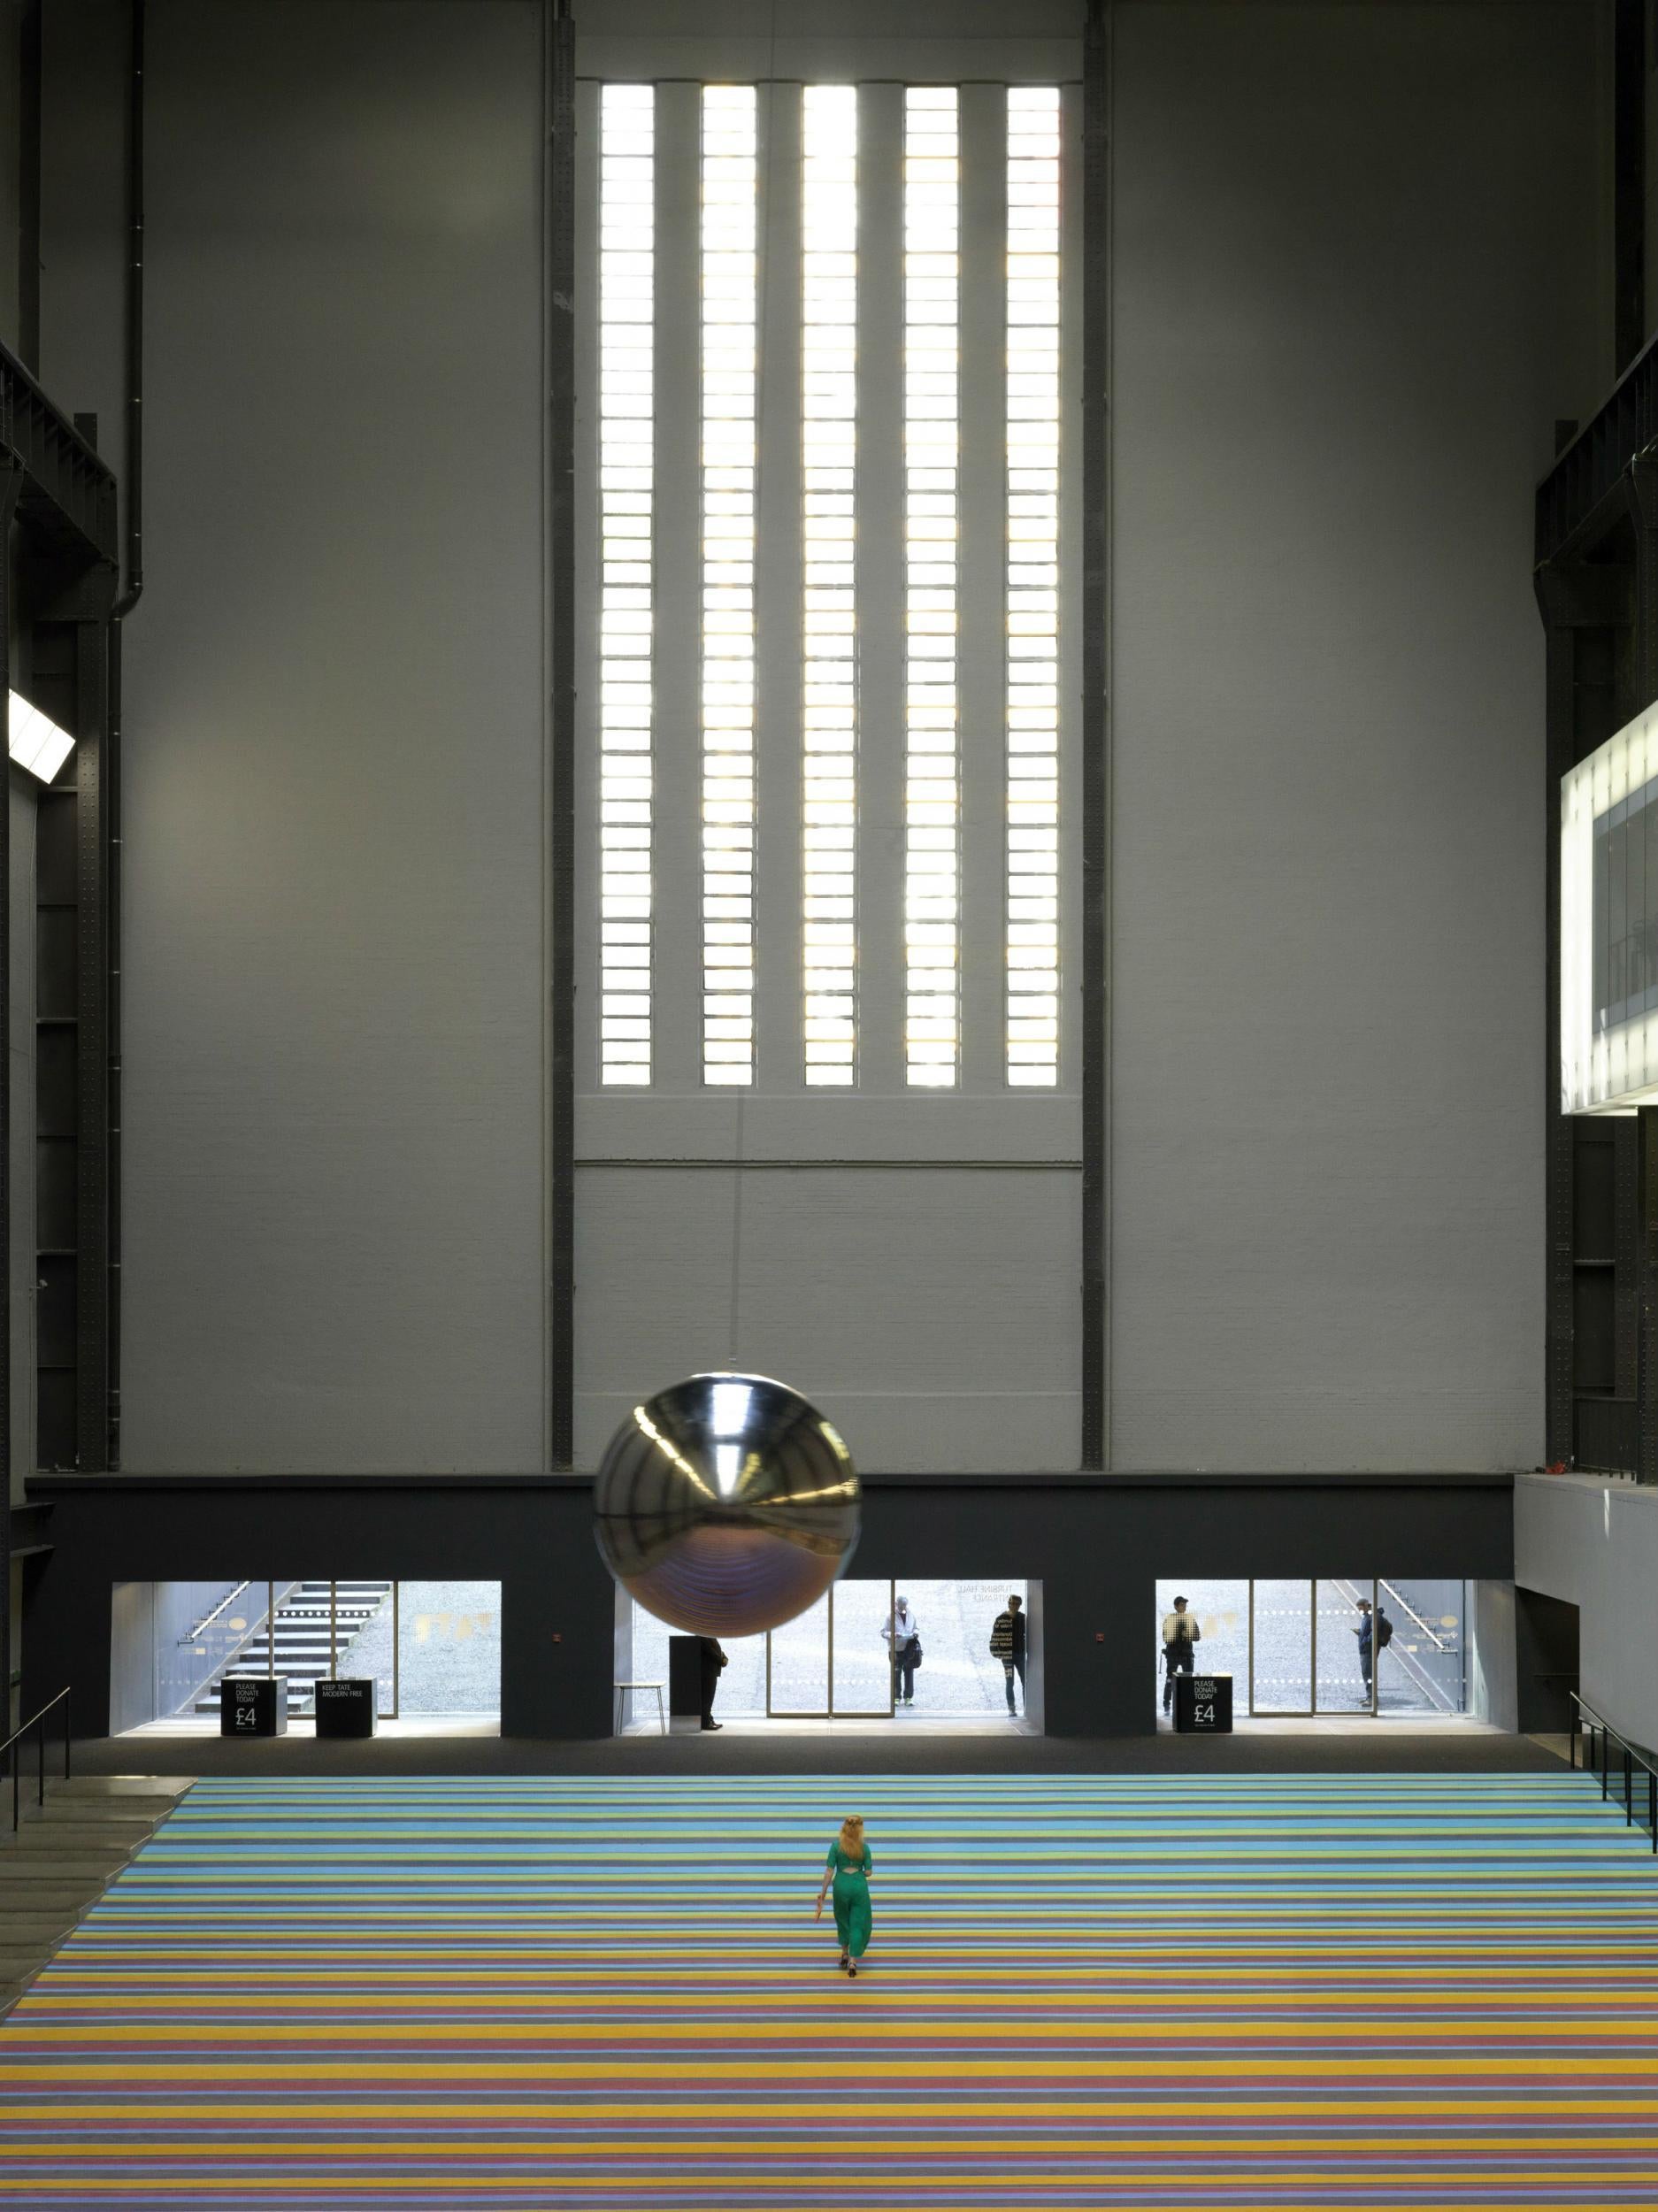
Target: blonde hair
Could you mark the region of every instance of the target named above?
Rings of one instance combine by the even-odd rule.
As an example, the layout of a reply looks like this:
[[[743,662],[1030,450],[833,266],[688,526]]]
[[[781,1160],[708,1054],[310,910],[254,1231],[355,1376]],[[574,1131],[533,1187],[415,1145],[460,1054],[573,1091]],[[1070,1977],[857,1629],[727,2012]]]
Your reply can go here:
[[[862,1816],[851,1816],[844,1819],[841,1824],[839,1839],[842,1847],[853,1852],[862,1847],[864,1823]]]

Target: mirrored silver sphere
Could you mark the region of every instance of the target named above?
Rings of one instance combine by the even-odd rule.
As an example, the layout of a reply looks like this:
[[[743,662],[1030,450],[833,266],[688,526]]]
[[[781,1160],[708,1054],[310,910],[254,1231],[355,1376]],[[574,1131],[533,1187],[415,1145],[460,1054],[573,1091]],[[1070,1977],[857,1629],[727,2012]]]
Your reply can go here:
[[[695,1375],[635,1407],[611,1439],[595,1480],[595,1531],[599,1549],[612,1574],[652,1614],[687,1633],[741,1637],[779,1627],[807,1609],[841,1573],[858,1538],[861,1490],[851,1456],[833,1426],[803,1397],[779,1382],[756,1375],[719,1372]]]

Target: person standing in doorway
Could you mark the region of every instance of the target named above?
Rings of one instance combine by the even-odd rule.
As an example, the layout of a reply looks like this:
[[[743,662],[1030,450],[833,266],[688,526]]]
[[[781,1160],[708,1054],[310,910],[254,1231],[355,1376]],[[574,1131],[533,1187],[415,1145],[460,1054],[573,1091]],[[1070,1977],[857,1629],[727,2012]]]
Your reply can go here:
[[[727,1664],[727,1656],[717,1639],[702,1636],[699,1640],[701,1674],[701,1729],[706,1732],[718,1731],[724,1724],[712,1718],[712,1708],[720,1674]]]
[[[1194,1645],[1201,1638],[1201,1629],[1188,1609],[1188,1600],[1183,1595],[1175,1595],[1172,1610],[1164,1617],[1162,1632],[1164,1675],[1162,1708],[1165,1715],[1171,1713],[1176,1673],[1193,1671],[1194,1665]]]
[[[828,1852],[817,1897],[815,1918],[821,1919],[825,1898],[832,1891],[834,1923],[841,1947],[839,1966],[854,1979],[871,1938],[872,1916],[868,1884],[873,1863],[860,1816],[850,1816],[844,1821]]]
[[[1361,1619],[1354,1631],[1358,1641],[1358,1653],[1363,1687],[1360,1705],[1367,1709],[1374,1707],[1374,1655],[1387,1645],[1393,1634],[1393,1624],[1378,1603],[1373,1612],[1370,1600],[1362,1598],[1356,1601]]]
[[[881,1634],[888,1642],[893,1673],[894,1703],[914,1704],[914,1675],[920,1654],[917,1621],[906,1596],[897,1596],[892,1617],[882,1624]]]
[[[1003,1663],[1009,1715],[1016,1715],[1014,1680],[1017,1671],[1021,1701],[1025,1700],[1026,1624],[1022,1598],[1017,1594],[1009,1595],[1006,1609],[997,1617],[991,1632],[989,1646],[992,1654]]]

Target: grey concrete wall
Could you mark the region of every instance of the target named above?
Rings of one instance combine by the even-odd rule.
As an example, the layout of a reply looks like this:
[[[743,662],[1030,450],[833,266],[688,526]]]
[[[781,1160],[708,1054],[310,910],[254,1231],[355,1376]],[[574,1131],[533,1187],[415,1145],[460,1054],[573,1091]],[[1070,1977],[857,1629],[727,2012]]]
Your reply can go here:
[[[1472,1717],[1510,1732],[1518,1725],[1516,1669],[1515,1591],[1512,1582],[1477,1580],[1470,1584],[1470,1640],[1468,1667],[1467,1709]]]
[[[1113,1451],[1123,1467],[1530,1467],[1541,1447],[1542,648],[1530,585],[1531,486],[1549,461],[1553,418],[1590,410],[1604,368],[1598,10],[1575,4],[1148,4],[1115,9],[1115,646]]]
[[[147,595],[127,634],[125,1436],[131,1468],[534,1469],[542,1460],[541,10],[530,0],[342,8],[158,0],[148,12]],[[108,379],[120,300],[108,282],[109,211],[96,130],[67,121],[91,99],[65,10],[55,16],[49,95],[61,103],[49,205],[52,362]]]
[[[1653,1600],[1658,1586],[1658,1491],[1585,1476],[1521,1476],[1515,1490],[1515,1583],[1578,1607],[1580,1694],[1616,1730],[1645,1747],[1658,1747],[1658,1620]]]
[[[969,0],[898,11],[780,4],[774,96],[760,103],[772,217],[766,231],[767,373],[761,381],[756,1085],[739,1112],[730,1094],[702,1089],[698,995],[702,886],[695,732],[700,534],[695,345],[698,93],[695,82],[664,82],[656,104],[658,320],[689,342],[659,342],[656,409],[656,816],[651,865],[657,944],[649,1093],[604,1092],[597,1084],[597,1010],[591,993],[578,1002],[577,1464],[589,1466],[640,1394],[697,1368],[736,1363],[779,1375],[810,1394],[841,1428],[861,1464],[891,1471],[1040,1471],[1076,1465],[1080,1430],[1079,1023],[1068,1021],[1053,1093],[1009,1093],[1003,1076],[1005,733],[1002,642],[1005,546],[1005,95],[998,77],[1072,83],[1066,144],[1073,178],[1080,145],[1078,10],[1046,0],[1010,12]],[[858,1084],[855,1091],[807,1090],[800,1064],[797,77],[860,80]],[[899,206],[903,79],[968,80],[962,95],[962,1067],[949,1093],[906,1090],[902,918],[902,796]],[[764,76],[772,65],[770,0],[729,0],[696,14],[657,0],[611,0],[580,12],[578,63],[583,75]],[[578,679],[583,864],[578,871],[579,978],[596,977],[596,330],[579,334]],[[597,88],[583,83],[578,125],[579,288],[596,281]],[[1062,635],[1074,656],[1079,605],[1079,476],[1070,475],[1062,503]],[[1067,818],[1063,963],[1074,971],[1080,914],[1080,816]],[[1063,340],[1067,390],[1079,384],[1079,295],[1066,296]],[[1076,714],[1063,717],[1062,786],[1078,785]],[[736,1157],[771,1164],[740,1175],[705,1164]]]
[[[1540,645],[1527,584],[1531,490],[1556,418],[1594,403],[1606,352],[1603,41],[1593,0],[1295,5],[1120,2],[1115,31],[1114,1459],[1122,1468],[1474,1468],[1533,1463],[1540,1415]],[[128,636],[126,1451],[133,1469],[529,1470],[543,1455],[540,37],[535,0],[382,0],[373,8],[150,0],[148,594]],[[1074,1178],[1010,1164],[1073,1154],[1071,1124],[992,1097],[875,1102],[853,1134],[808,1102],[773,1138],[787,1156],[994,1159],[996,1171],[748,1178],[736,1353],[820,1389],[866,1463],[945,1471],[1075,1464],[1080,1265]],[[577,1229],[581,1457],[638,1389],[728,1351],[733,1210],[727,1177],[584,1169]],[[44,366],[65,405],[96,406],[119,450],[121,10],[116,0],[54,0],[49,20]],[[926,12],[924,35],[861,0],[824,33],[806,7],[781,7],[779,67],[898,76],[1074,71],[1076,10],[970,1]],[[583,9],[584,67],[764,68],[770,9],[727,0],[697,19],[653,0]],[[636,1132],[587,1111],[583,1151],[610,1163],[726,1151],[726,1101],[641,1100]]]
[[[889,1471],[1009,1471],[1063,1468],[1077,1460],[1076,1176],[1058,1171],[869,1170],[845,1167],[747,1173],[739,1215],[729,1171],[596,1170],[582,1178],[578,1220],[578,1463],[591,1465],[638,1397],[688,1372],[732,1364],[786,1377],[828,1413],[866,1466]]]

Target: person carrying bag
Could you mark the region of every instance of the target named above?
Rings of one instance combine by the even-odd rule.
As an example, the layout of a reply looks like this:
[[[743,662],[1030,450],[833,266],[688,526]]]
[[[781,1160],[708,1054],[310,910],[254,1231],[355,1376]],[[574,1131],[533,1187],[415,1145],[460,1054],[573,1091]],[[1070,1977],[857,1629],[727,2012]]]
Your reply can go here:
[[[894,1702],[910,1705],[914,1703],[914,1676],[923,1659],[917,1622],[906,1596],[897,1597],[891,1618],[882,1623],[881,1636],[888,1642],[894,1677]]]
[[[1163,1653],[1164,1666],[1163,1709],[1166,1716],[1172,1711],[1176,1673],[1194,1671],[1195,1642],[1201,1638],[1197,1621],[1187,1609],[1187,1598],[1178,1594],[1173,1601],[1173,1610],[1164,1617],[1163,1624]]]

